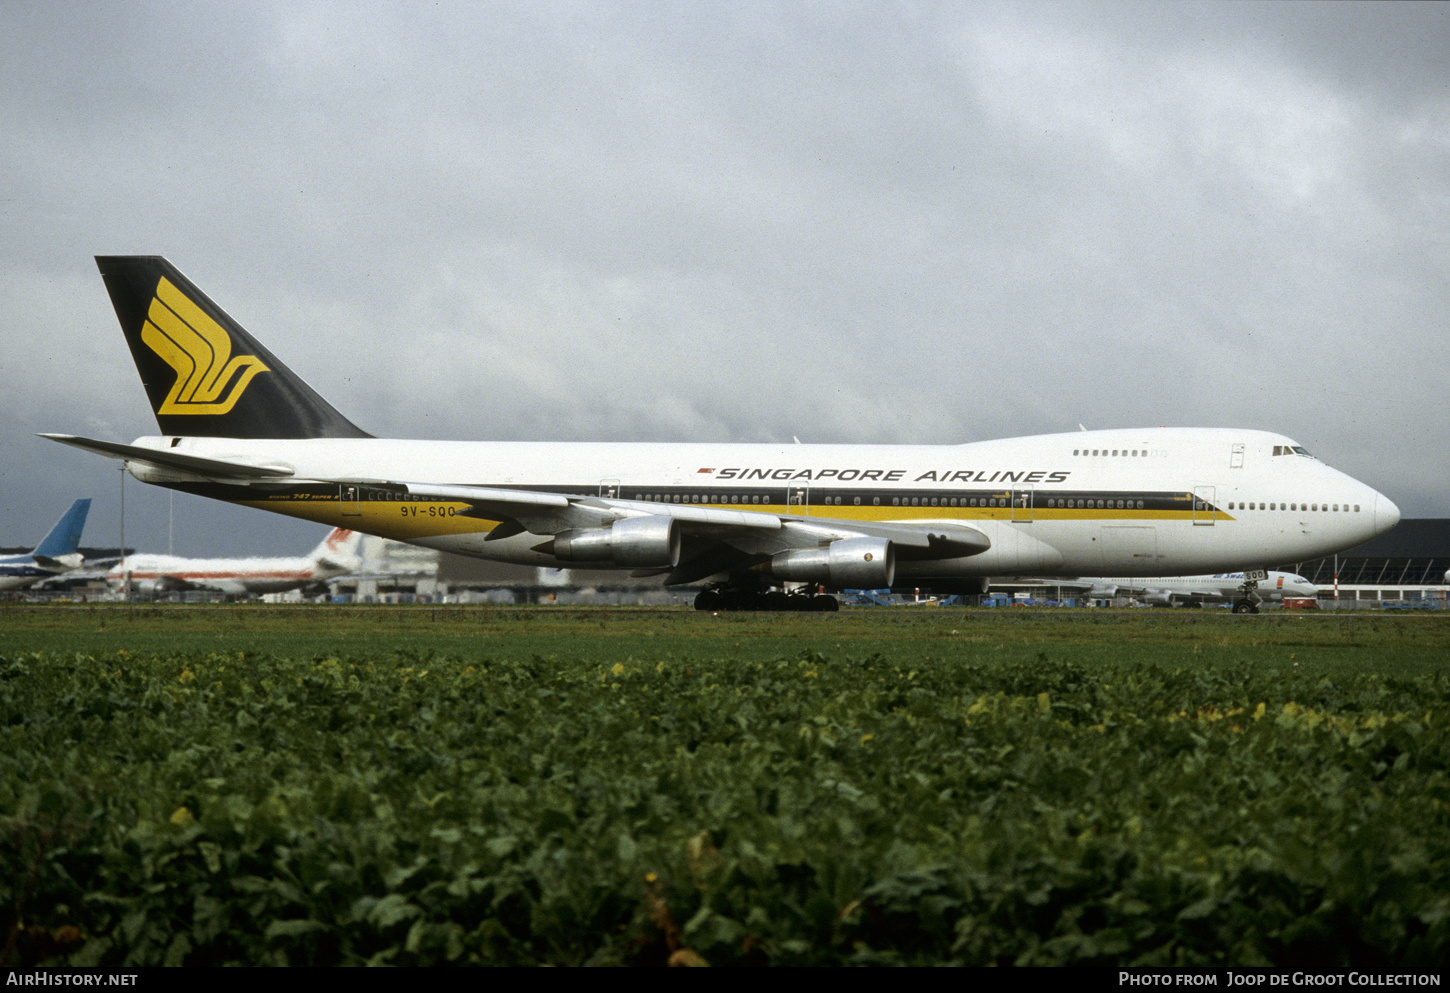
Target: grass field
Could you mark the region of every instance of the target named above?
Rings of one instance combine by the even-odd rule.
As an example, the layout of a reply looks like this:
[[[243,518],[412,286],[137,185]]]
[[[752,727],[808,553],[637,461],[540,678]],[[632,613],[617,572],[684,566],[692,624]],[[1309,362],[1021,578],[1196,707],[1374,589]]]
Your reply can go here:
[[[1042,654],[1089,664],[1275,662],[1289,660],[1334,672],[1395,674],[1434,671],[1450,652],[1450,623],[1437,615],[1392,616],[1376,613],[1269,613],[1245,617],[1212,611],[1126,610],[870,608],[835,614],[700,614],[684,608],[454,607],[400,606],[0,606],[0,654],[19,652],[242,652],[296,657],[428,652],[468,659],[574,658],[611,664],[632,659],[691,658],[754,661],[797,655],[803,651],[967,661],[1034,661]]]
[[[1443,969],[1450,957],[1450,627],[1435,615],[1232,615],[1201,611],[867,610],[836,614],[706,615],[683,609],[14,606],[0,612],[0,964],[292,963],[825,964],[835,963],[1345,965]]]

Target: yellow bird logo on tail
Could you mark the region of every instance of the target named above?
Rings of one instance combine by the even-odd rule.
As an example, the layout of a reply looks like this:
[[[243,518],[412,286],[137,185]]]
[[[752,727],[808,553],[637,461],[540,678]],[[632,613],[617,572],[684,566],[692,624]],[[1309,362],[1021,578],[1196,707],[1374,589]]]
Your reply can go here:
[[[144,343],[176,371],[177,377],[157,414],[220,415],[230,412],[255,375],[271,370],[259,359],[250,355],[231,356],[232,340],[221,326],[163,277],[159,281],[141,336]]]

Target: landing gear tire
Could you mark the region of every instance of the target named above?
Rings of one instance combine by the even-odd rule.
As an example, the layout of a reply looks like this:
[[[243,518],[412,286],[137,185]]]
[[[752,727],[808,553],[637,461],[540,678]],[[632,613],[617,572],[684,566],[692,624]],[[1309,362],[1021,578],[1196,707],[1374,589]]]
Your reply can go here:
[[[716,611],[724,607],[722,595],[717,590],[704,590],[697,595],[694,601],[694,608],[698,611]]]
[[[1233,607],[1233,613],[1238,614],[1255,614],[1260,613],[1257,605],[1248,600],[1240,600],[1235,603]]]
[[[816,612],[839,612],[839,603],[834,596],[826,595],[822,594],[811,597],[809,609]]]
[[[772,612],[790,611],[793,606],[791,599],[782,591],[767,592],[759,597],[757,609]]]

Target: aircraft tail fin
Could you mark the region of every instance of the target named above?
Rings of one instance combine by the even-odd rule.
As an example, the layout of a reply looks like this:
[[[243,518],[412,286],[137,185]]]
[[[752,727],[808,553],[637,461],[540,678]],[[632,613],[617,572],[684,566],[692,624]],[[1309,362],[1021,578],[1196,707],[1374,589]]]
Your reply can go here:
[[[76,553],[91,503],[91,498],[81,498],[76,500],[51,530],[33,550],[32,555],[53,559]]]
[[[247,331],[161,256],[99,256],[95,258],[163,435],[252,438],[368,437],[260,344]]]
[[[335,528],[314,550],[311,556],[314,561],[345,569],[356,569],[361,562],[360,545],[363,537],[362,533],[342,528]]]

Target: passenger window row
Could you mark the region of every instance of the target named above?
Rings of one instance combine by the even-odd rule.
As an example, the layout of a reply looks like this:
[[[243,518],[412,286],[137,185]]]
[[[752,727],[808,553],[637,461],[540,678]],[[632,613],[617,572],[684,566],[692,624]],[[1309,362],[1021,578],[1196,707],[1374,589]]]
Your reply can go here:
[[[760,494],[656,494],[640,494],[637,499],[659,503],[726,505],[757,505],[770,503],[770,497]],[[1249,510],[1331,512],[1362,512],[1359,504],[1284,502],[1243,501],[1229,501],[1225,508],[1229,510]],[[891,506],[1009,507],[1011,502],[1007,498],[891,497]],[[1066,499],[1048,498],[1044,504],[1049,509],[1145,509],[1144,500],[1104,499]],[[844,497],[825,497],[820,505],[843,506]],[[862,497],[853,497],[850,505],[861,506]],[[881,506],[881,497],[871,498],[871,506]],[[793,495],[790,499],[791,504],[803,502]],[[1205,504],[1198,509],[1207,509]]]
[[[1230,501],[1227,505],[1227,510],[1285,510],[1294,511],[1305,510],[1313,512],[1350,512],[1352,506],[1348,504],[1328,503],[1271,502],[1249,501]],[[1362,510],[1360,504],[1353,504],[1352,512],[1358,513]]]
[[[1103,457],[1147,457],[1151,454],[1149,449],[1074,449],[1073,456]],[[1166,455],[1166,450],[1153,450],[1152,454],[1160,457]]]
[[[648,502],[682,504],[764,504],[769,502],[768,496],[760,494],[713,494],[709,495],[691,494],[656,494],[640,494],[635,498]]]
[[[1087,509],[1144,509],[1145,505],[1144,500],[1080,499],[1049,499],[1045,502],[1048,508]]]

